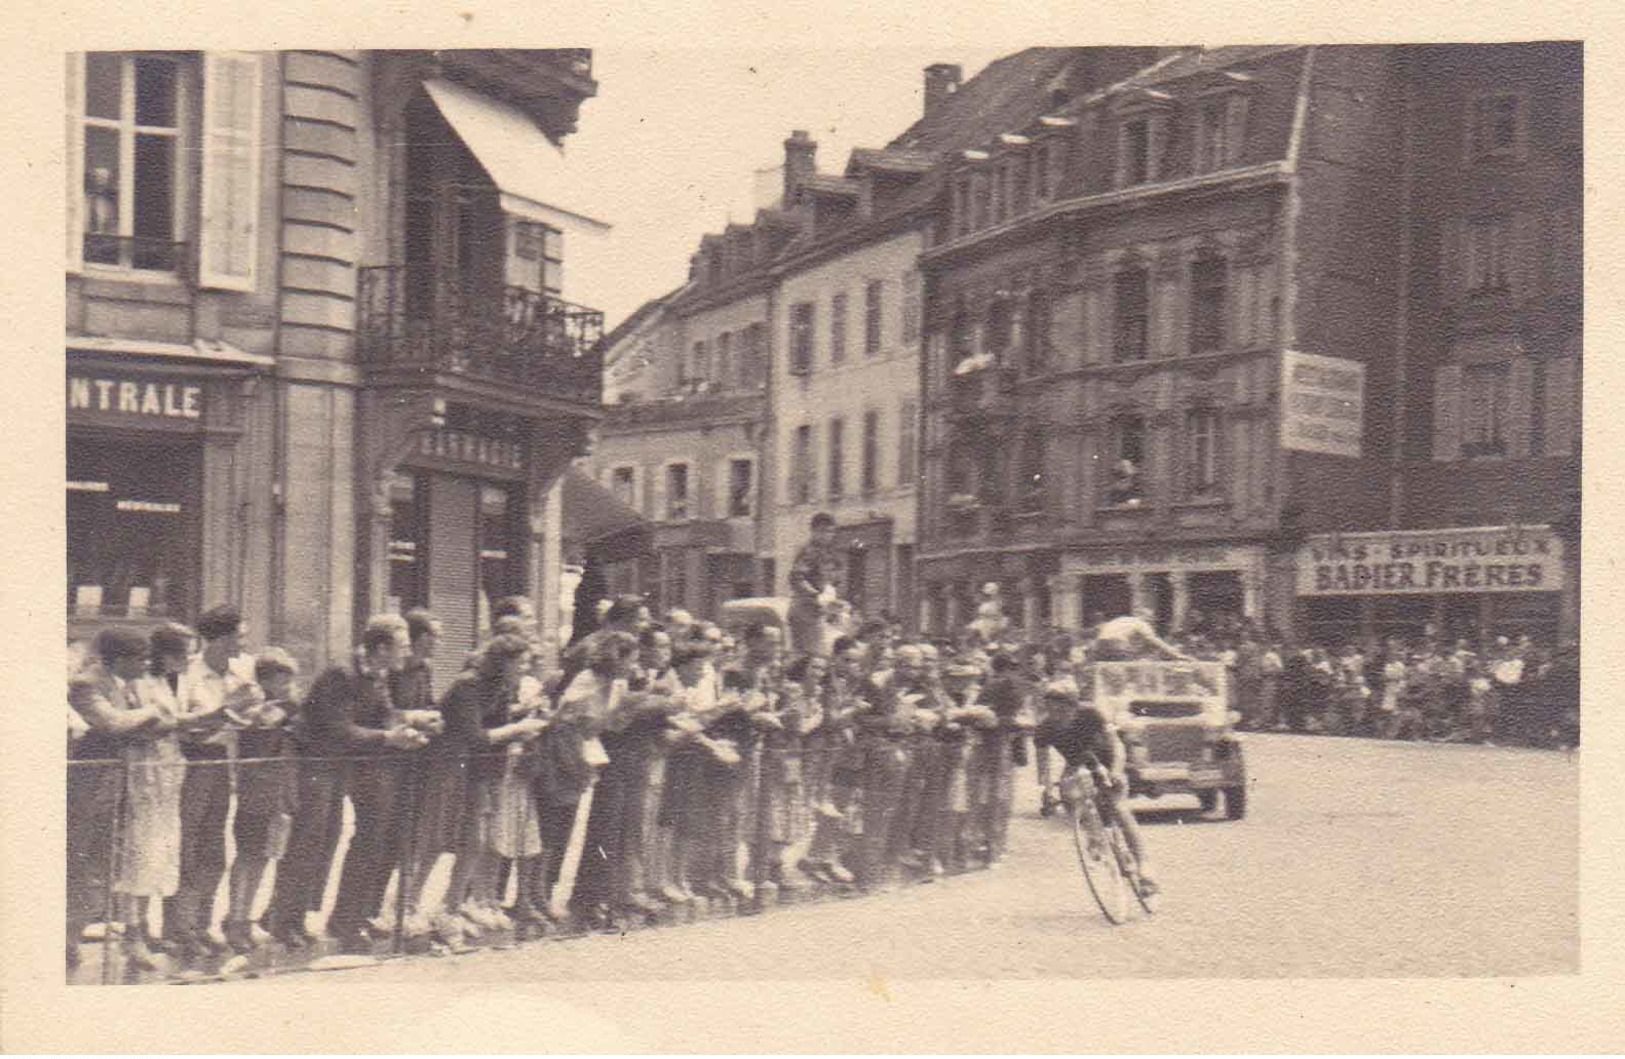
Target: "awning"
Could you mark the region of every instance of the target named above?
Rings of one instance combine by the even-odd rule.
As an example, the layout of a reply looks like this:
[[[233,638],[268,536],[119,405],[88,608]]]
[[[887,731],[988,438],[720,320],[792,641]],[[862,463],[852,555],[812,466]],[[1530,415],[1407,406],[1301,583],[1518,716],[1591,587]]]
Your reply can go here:
[[[572,468],[565,473],[561,486],[563,540],[585,548],[614,552],[605,558],[617,559],[634,556],[646,549],[651,525],[637,512],[581,471]]]
[[[590,215],[585,204],[593,197],[567,163],[563,150],[548,140],[534,122],[515,107],[444,79],[430,79],[424,83],[431,99],[499,189],[504,210],[527,219],[572,230],[603,234],[611,225]]]

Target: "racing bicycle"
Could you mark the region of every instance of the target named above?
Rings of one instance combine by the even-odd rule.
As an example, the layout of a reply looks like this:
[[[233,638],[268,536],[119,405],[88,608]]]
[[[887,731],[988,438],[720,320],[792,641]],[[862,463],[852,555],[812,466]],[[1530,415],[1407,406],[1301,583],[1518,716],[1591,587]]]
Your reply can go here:
[[[1066,808],[1081,869],[1090,891],[1107,921],[1115,925],[1126,923],[1134,916],[1136,905],[1147,913],[1154,913],[1153,898],[1142,889],[1137,860],[1115,816],[1110,800],[1114,797],[1112,776],[1091,753],[1080,765],[1068,769],[1061,783],[1062,799]]]

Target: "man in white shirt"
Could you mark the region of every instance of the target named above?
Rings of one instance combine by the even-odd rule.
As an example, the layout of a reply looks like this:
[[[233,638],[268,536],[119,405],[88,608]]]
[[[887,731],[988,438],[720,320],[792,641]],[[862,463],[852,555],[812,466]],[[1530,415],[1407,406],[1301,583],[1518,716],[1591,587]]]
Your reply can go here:
[[[195,627],[204,647],[175,687],[181,706],[182,751],[189,762],[181,796],[181,853],[179,887],[173,896],[164,899],[164,931],[166,939],[180,948],[183,956],[198,960],[219,949],[208,935],[214,898],[226,868],[226,825],[232,780],[227,766],[234,734],[227,726],[232,709],[249,705],[257,687],[232,668],[232,661],[241,653],[242,617],[235,607],[219,606],[203,614]]]
[[[1135,608],[1133,614],[1110,619],[1099,626],[1094,643],[1094,658],[1098,661],[1117,661],[1154,658],[1181,661],[1190,660],[1188,656],[1159,637],[1152,623],[1153,615],[1147,607]]]

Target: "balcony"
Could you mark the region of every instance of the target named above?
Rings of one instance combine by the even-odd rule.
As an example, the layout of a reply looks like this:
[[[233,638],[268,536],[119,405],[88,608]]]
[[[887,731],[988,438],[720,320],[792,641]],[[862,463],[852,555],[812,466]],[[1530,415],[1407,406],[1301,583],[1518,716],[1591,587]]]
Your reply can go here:
[[[419,379],[428,376],[462,380],[507,391],[520,391],[521,396],[597,406],[601,398],[603,313],[517,286],[496,289],[488,296],[471,295],[457,285],[433,282],[427,271],[401,265],[360,269],[357,343],[362,364],[376,377]]]

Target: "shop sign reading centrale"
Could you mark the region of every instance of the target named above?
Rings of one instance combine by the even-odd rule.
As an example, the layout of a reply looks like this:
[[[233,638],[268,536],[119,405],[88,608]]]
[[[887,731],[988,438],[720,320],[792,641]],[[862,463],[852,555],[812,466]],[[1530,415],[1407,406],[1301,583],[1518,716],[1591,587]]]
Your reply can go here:
[[[70,412],[79,411],[187,420],[201,420],[203,409],[203,387],[198,384],[163,380],[84,376],[71,374],[67,377],[67,407]]]
[[[1298,551],[1297,588],[1299,596],[1534,592],[1561,591],[1564,579],[1562,542],[1545,526],[1405,531],[1314,536]]]

